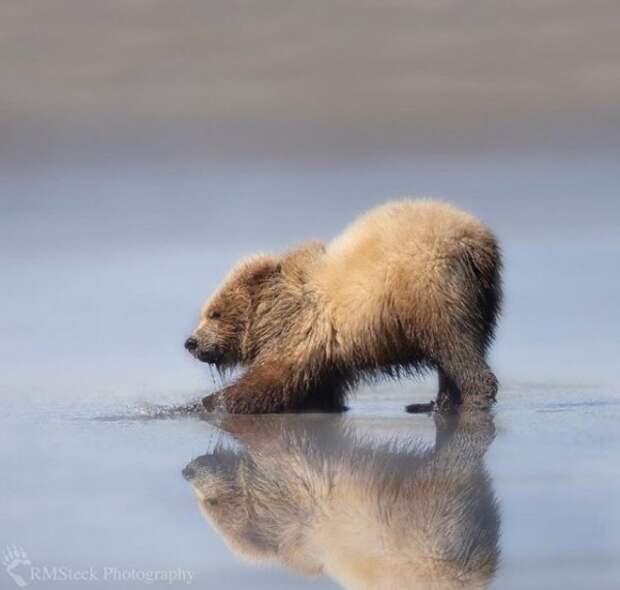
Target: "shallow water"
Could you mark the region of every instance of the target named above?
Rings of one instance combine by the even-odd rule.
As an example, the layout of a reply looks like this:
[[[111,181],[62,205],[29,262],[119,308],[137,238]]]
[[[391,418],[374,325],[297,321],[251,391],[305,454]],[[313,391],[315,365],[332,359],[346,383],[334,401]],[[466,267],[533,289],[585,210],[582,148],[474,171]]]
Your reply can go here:
[[[189,465],[204,465],[202,484],[231,472],[231,457],[253,457],[258,473],[280,482],[278,494],[263,490],[273,501],[287,506],[293,532],[319,526],[324,498],[318,490],[310,503],[314,510],[296,511],[303,501],[293,497],[284,482],[291,476],[294,490],[320,480],[326,470],[347,483],[343,523],[354,528],[356,519],[363,518],[364,547],[376,547],[364,558],[381,571],[396,559],[403,577],[425,567],[423,557],[440,550],[435,529],[415,528],[422,520],[419,509],[432,499],[423,492],[407,492],[425,477],[419,466],[422,456],[438,457],[434,448],[437,431],[433,416],[409,416],[401,410],[411,397],[406,389],[384,385],[365,389],[342,417],[317,415],[247,418],[169,417],[163,407],[84,404],[5,414],[1,419],[3,534],[5,544],[23,549],[30,563],[14,568],[27,580],[43,567],[65,567],[68,576],[92,568],[93,587],[139,586],[146,575],[183,575],[171,584],[238,588],[335,587],[340,565],[331,564],[330,574],[315,578],[298,575],[281,563],[282,556],[260,544],[279,533],[278,525],[257,518],[239,536],[250,539],[246,554],[260,548],[263,562],[269,556],[270,566],[241,560],[233,533],[209,525],[199,511],[192,487],[181,472]],[[491,417],[467,424],[460,430],[475,434],[473,443],[464,437],[443,441],[471,485],[467,498],[458,500],[454,463],[435,461],[432,476],[442,484],[433,493],[435,512],[461,505],[448,527],[452,544],[464,530],[486,551],[495,552],[497,570],[480,576],[492,588],[616,588],[620,577],[620,474],[617,457],[620,452],[620,398],[610,389],[562,389],[533,386],[504,391]],[[376,481],[377,499],[389,492],[404,513],[388,522],[368,514],[374,498],[362,503],[363,482]],[[237,522],[248,506],[215,485],[209,493],[220,502],[214,509],[227,510],[225,522]],[[333,538],[323,531],[321,539],[328,555],[346,553],[350,539]],[[475,527],[481,524],[498,530],[497,547]],[[249,481],[237,490],[250,495],[266,483]],[[482,469],[489,473],[484,487],[472,474]],[[369,467],[360,457],[378,453],[380,459]],[[34,580],[31,585],[59,587],[60,582]],[[301,449],[309,464],[300,467],[296,449]],[[417,398],[433,393],[425,386],[417,386]],[[2,573],[0,587],[11,587],[10,579]],[[401,473],[401,479],[390,479],[390,469]],[[401,520],[409,518],[413,524],[403,528]],[[446,588],[465,587],[443,581]],[[135,577],[120,583],[121,575]],[[497,498],[496,512],[489,498]],[[486,516],[473,518],[476,509]]]

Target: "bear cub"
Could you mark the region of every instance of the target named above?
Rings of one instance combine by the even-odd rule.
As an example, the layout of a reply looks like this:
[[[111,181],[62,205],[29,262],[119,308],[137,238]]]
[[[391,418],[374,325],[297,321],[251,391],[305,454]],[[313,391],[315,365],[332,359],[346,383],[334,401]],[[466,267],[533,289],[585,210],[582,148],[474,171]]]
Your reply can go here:
[[[442,411],[464,408],[488,408],[496,398],[497,381],[485,358],[493,336],[501,301],[501,257],[495,236],[476,218],[447,204],[426,200],[407,200],[385,204],[365,214],[327,246],[314,242],[299,246],[280,256],[258,255],[238,264],[204,306],[199,325],[184,346],[198,359],[222,370],[241,365],[246,370],[234,383],[202,400],[206,410],[221,407],[232,413],[267,413],[309,410],[337,411],[344,409],[345,397],[359,379],[380,373],[392,376],[428,369],[438,371],[439,388],[434,407]],[[413,404],[407,408],[410,412],[431,407]]]

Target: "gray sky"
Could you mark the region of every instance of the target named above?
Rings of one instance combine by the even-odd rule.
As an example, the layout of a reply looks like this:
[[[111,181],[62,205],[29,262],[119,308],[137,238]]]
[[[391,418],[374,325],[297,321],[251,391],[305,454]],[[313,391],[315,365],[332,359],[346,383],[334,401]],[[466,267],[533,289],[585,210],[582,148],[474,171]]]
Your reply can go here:
[[[617,0],[539,0],[535,2],[377,1],[252,2],[191,0],[163,1],[21,0],[0,5],[0,158],[7,160],[43,157],[61,148],[69,152],[107,149],[252,157],[268,154],[304,157],[399,152],[617,148],[620,143],[620,5]]]

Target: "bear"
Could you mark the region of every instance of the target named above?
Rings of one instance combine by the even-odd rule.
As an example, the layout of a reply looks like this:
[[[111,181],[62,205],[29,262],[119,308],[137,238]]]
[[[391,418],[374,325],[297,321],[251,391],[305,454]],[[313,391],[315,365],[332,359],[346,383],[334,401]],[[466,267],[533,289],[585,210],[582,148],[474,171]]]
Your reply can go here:
[[[405,409],[410,412],[433,410],[451,412],[459,409],[488,408],[495,401],[498,383],[485,358],[493,337],[502,298],[500,248],[494,235],[481,221],[449,204],[432,200],[403,200],[385,204],[367,212],[331,243],[309,242],[280,255],[256,255],[239,263],[205,304],[197,327],[184,346],[198,359],[223,371],[239,365],[246,370],[235,382],[202,400],[206,411],[221,408],[231,413],[272,413],[308,410],[337,411],[345,409],[346,396],[360,379],[437,370],[439,379],[437,398],[429,404],[412,404]]]
[[[362,421],[338,414],[308,414],[249,416],[224,414],[213,426],[234,438],[232,445],[221,439],[210,452],[189,462],[182,474],[194,490],[201,513],[234,553],[250,562],[277,563],[303,575],[325,574],[347,589],[378,589],[425,588],[448,590],[470,590],[487,588],[496,573],[499,559],[500,513],[490,477],[484,466],[484,456],[494,437],[493,414],[488,412],[463,412],[452,414],[435,413],[436,434],[434,446],[424,444],[408,434],[382,436],[368,433]]]

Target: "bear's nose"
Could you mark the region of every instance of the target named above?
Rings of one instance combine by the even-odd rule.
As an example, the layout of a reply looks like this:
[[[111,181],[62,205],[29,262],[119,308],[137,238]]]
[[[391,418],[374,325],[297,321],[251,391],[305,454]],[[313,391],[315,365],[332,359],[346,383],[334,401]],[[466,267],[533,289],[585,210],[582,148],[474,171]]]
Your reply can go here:
[[[193,337],[189,337],[185,342],[185,347],[188,351],[192,351],[196,349],[198,346],[198,341]]]

